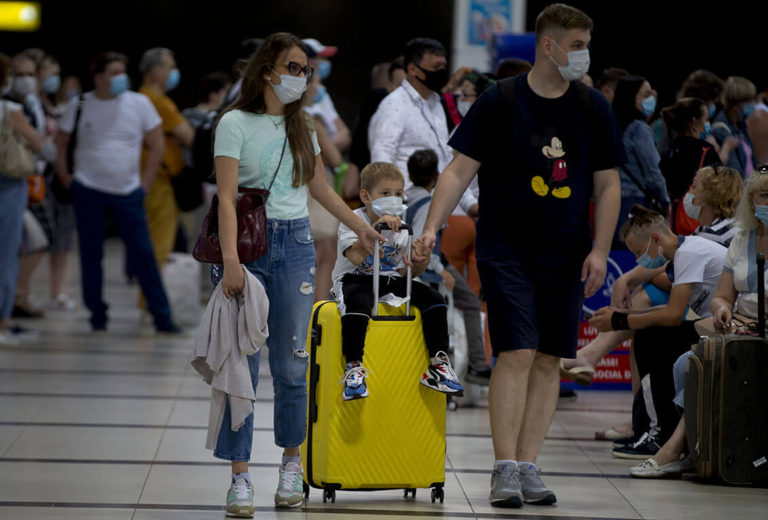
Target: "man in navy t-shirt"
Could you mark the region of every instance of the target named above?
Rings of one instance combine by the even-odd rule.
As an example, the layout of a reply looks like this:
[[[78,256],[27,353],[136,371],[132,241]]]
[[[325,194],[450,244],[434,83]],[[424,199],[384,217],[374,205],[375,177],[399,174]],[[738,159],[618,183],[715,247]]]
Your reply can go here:
[[[536,21],[536,61],[530,73],[503,81],[485,92],[474,104],[448,143],[459,153],[440,176],[423,234],[417,242],[418,253],[431,251],[437,231],[477,172],[480,188],[476,246],[478,266],[489,315],[489,327],[494,355],[498,358],[491,380],[489,401],[491,425],[496,460],[491,481],[490,503],[495,506],[520,507],[523,503],[554,504],[557,497],[541,480],[535,462],[554,413],[558,395],[560,358],[575,358],[582,299],[595,293],[603,284],[608,256],[620,205],[620,184],[617,167],[624,162],[624,152],[616,119],[603,95],[579,82],[588,69],[592,21],[585,13],[560,3],[545,8]],[[589,203],[595,199],[595,239],[590,240]]]

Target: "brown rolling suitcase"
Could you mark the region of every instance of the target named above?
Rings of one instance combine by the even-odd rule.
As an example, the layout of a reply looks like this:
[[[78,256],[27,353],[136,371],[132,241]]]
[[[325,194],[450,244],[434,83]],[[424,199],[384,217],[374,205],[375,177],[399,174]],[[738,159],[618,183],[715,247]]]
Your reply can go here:
[[[764,298],[759,298],[758,309],[758,336],[728,335],[702,338],[689,359],[685,377],[685,418],[688,446],[698,473],[702,478],[720,480],[728,484],[768,486],[768,343],[765,339],[765,310]],[[764,287],[765,258],[761,253],[758,257],[758,288]]]

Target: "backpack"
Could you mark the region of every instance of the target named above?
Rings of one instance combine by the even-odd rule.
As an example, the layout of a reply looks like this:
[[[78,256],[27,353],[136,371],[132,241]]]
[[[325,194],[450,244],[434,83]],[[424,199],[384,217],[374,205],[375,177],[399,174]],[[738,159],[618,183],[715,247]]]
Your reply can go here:
[[[405,218],[406,223],[412,226],[415,216],[419,209],[420,209],[431,201],[431,195],[427,195],[407,207]],[[432,271],[426,270],[418,277],[427,283],[439,284],[442,282],[442,276]],[[434,254],[440,255],[440,245],[442,233],[441,229],[437,234],[436,242],[432,252]]]
[[[212,177],[214,165],[213,152],[213,135],[214,123],[218,115],[218,111],[215,116],[210,116],[196,129],[192,147],[192,166],[186,166],[175,176],[171,180],[176,201],[181,211],[186,212],[191,211],[201,206],[204,202],[202,187],[203,182]]]

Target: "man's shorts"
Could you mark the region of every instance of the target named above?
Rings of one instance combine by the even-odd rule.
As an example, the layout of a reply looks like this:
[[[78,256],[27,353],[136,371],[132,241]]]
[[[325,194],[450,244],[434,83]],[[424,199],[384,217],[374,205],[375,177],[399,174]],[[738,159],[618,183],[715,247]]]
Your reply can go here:
[[[498,356],[501,352],[524,349],[532,349],[548,355],[566,358],[576,358],[579,325],[584,296],[584,284],[580,280],[582,264],[568,266],[558,272],[543,270],[538,266],[520,262],[511,258],[477,261],[484,296],[487,303],[489,326],[493,355]]]

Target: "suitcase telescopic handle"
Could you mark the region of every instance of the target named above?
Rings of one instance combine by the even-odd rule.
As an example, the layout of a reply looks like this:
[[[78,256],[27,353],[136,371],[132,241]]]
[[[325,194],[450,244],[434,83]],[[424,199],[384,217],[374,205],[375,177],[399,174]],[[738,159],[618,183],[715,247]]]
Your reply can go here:
[[[409,224],[402,222],[399,230],[408,232],[408,247],[407,256],[409,264],[407,267],[406,304],[406,316],[410,316],[410,301],[412,285],[412,270],[410,265],[412,248],[413,230]],[[377,239],[374,246],[373,286],[374,300],[372,312],[372,316],[378,316],[378,312],[380,269],[380,245]],[[375,226],[375,230],[380,233],[382,230],[391,228],[385,223],[380,223]]]
[[[758,286],[757,290],[758,294],[758,333],[760,338],[765,338],[766,327],[765,306],[765,256],[763,252],[757,254],[757,270]]]

